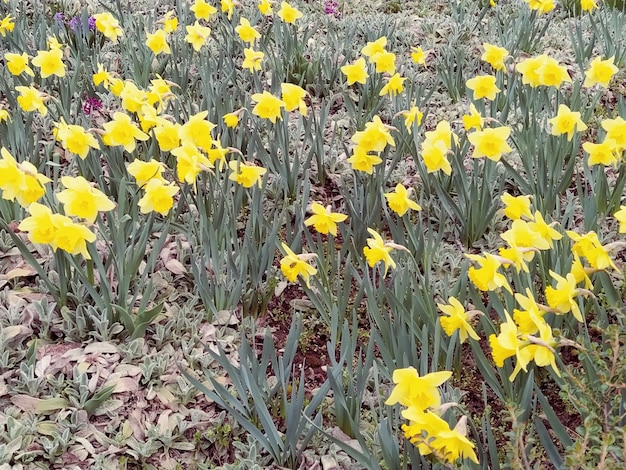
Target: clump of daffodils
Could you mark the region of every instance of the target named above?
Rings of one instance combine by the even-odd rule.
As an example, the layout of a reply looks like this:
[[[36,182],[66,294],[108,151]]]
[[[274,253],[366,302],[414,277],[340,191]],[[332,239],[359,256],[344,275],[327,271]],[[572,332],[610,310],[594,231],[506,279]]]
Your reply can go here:
[[[452,373],[448,371],[431,373],[421,376],[415,368],[410,367],[402,369],[396,369],[393,373],[393,382],[396,384],[385,404],[394,405],[398,403],[406,408],[402,412],[402,416],[410,422],[402,426],[405,437],[416,446],[421,455],[433,455],[442,462],[453,463],[461,459],[469,459],[478,464],[478,459],[474,450],[474,445],[466,436],[466,416],[462,417],[453,429],[443,417],[444,411],[451,407],[454,403],[442,404],[440,392],[438,387],[450,378]]]

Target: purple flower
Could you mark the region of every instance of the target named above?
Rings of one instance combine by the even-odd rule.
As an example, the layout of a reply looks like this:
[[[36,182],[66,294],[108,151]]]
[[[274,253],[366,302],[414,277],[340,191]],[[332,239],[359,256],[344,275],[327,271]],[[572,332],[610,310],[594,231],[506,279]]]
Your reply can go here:
[[[65,19],[63,13],[61,12],[57,12],[53,17],[54,21],[58,23],[63,23]]]
[[[96,27],[96,20],[94,16],[90,16],[88,20],[88,29],[91,31],[95,31]]]
[[[337,1],[333,0],[326,0],[324,8],[324,11],[326,15],[332,15],[336,17],[340,16],[339,15],[338,5]]]
[[[96,97],[87,97],[85,94],[85,100],[83,106],[83,111],[88,115],[95,111],[99,111],[103,105],[102,101]]]
[[[72,32],[76,33],[81,29],[81,25],[80,18],[76,16],[73,16],[67,23],[70,28]]]

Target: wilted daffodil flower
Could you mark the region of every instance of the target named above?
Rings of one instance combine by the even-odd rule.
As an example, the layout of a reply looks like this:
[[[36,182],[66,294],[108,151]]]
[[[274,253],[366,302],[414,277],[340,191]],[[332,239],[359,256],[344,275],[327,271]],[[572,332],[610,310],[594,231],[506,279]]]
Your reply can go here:
[[[318,256],[315,254],[295,254],[285,243],[281,243],[282,248],[287,255],[281,259],[280,263],[281,271],[285,277],[290,282],[295,282],[300,275],[303,278],[307,287],[310,287],[310,276],[317,274],[317,269],[310,265],[308,261]]]

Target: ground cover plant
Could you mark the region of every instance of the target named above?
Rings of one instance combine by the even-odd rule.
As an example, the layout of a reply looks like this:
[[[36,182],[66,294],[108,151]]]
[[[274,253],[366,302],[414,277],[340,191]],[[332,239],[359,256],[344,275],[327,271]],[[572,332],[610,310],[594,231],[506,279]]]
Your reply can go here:
[[[210,469],[624,468],[626,457],[626,309],[624,284],[626,243],[626,15],[623,2],[585,0],[383,2],[250,0],[129,2],[110,0],[82,2],[1,0],[0,15],[0,469],[83,468]]]

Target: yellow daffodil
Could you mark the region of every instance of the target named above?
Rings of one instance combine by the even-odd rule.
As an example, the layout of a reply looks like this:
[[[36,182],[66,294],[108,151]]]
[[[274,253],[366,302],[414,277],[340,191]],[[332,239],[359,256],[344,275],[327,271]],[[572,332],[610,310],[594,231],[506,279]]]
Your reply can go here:
[[[477,341],[480,339],[470,323],[471,319],[481,312],[475,311],[467,312],[461,303],[454,297],[449,297],[448,304],[437,304],[437,306],[446,316],[440,318],[441,326],[448,336],[452,336],[455,331],[459,331],[460,342],[464,343],[469,337]]]
[[[385,52],[385,48],[387,44],[387,37],[383,36],[372,42],[368,42],[367,45],[362,48],[361,53],[367,57],[371,57],[379,53]]]
[[[288,2],[284,1],[281,3],[281,7],[277,14],[285,23],[291,24],[295,24],[296,20],[300,19],[303,15],[299,10],[292,6]]]
[[[383,96],[389,94],[390,96],[394,96],[398,94],[403,92],[404,88],[403,82],[407,79],[403,77],[396,73],[390,77],[379,93],[379,96]]]
[[[622,205],[617,212],[614,213],[613,216],[619,223],[619,233],[622,234],[626,233],[626,205]]]
[[[98,142],[94,136],[85,130],[82,126],[76,125],[67,125],[62,117],[60,123],[55,123],[56,127],[56,139],[61,142],[62,147],[72,153],[77,155],[83,160],[86,158],[90,148],[96,149],[100,149]]]
[[[180,146],[180,133],[181,125],[177,123],[173,123],[165,119],[161,119],[157,121],[157,125],[153,128],[153,132],[161,151],[168,152]]]
[[[53,49],[52,50],[38,51],[37,56],[32,59],[32,64],[40,69],[41,78],[46,78],[52,75],[63,77],[65,76],[65,66],[63,62],[63,53],[61,50]]]
[[[34,76],[34,72],[29,66],[29,57],[24,51],[22,54],[6,53],[4,56],[6,63],[7,68],[11,74],[17,76],[23,73],[25,73],[31,76]]]
[[[373,167],[378,164],[382,162],[382,160],[378,155],[370,153],[368,151],[357,145],[353,150],[353,155],[346,160],[350,163],[353,170],[357,171],[361,171],[371,175],[373,172]]]
[[[234,0],[221,0],[221,12],[227,14],[227,17],[229,21],[231,20],[234,13],[235,4]]]
[[[272,123],[276,123],[276,119],[281,120],[282,116],[281,112],[283,107],[285,107],[285,102],[266,91],[262,93],[256,93],[251,95],[251,99],[256,103],[252,111],[253,114],[264,119],[269,119]]]
[[[575,132],[584,132],[587,128],[586,124],[582,121],[580,112],[573,111],[567,106],[563,104],[560,104],[556,116],[548,120],[551,125],[551,135],[558,135],[567,134],[569,142],[572,139]]]
[[[531,196],[525,195],[521,195],[515,197],[506,192],[499,198],[505,206],[504,211],[504,215],[512,220],[516,220],[522,218],[522,215],[532,220],[533,216],[530,208],[531,204]]]
[[[604,60],[597,56],[590,64],[589,67],[585,72],[585,80],[582,86],[589,87],[597,84],[604,88],[608,88],[609,83],[612,78],[619,70],[617,66],[614,63],[615,56],[613,56],[608,59]]]
[[[375,65],[375,71],[378,73],[387,73],[391,75],[395,74],[396,68],[395,66],[396,56],[394,53],[386,51],[374,54],[370,58],[370,62]]]
[[[316,257],[316,254],[304,254],[296,255],[285,243],[281,243],[282,248],[286,254],[280,261],[281,272],[289,282],[295,282],[300,275],[303,278],[307,287],[310,287],[310,276],[317,274],[317,269],[312,266],[308,263],[309,259]]]
[[[426,63],[425,54],[421,47],[412,47],[411,50],[411,58],[414,63],[420,65],[424,65],[425,67]]]
[[[424,113],[416,106],[412,102],[412,107],[408,110],[402,111],[398,114],[404,116],[404,124],[406,129],[409,134],[412,134],[413,127],[416,125],[421,126]]]
[[[503,154],[513,151],[506,141],[509,137],[511,130],[507,125],[495,128],[488,128],[468,134],[468,141],[474,146],[474,150],[472,156],[476,158],[486,157],[494,161],[499,161]]]
[[[489,253],[484,253],[484,256],[469,254],[464,255],[469,259],[478,263],[481,268],[477,269],[471,265],[468,271],[468,277],[477,288],[482,291],[493,291],[499,288],[504,288],[512,294],[513,292],[505,276],[497,272],[498,270],[507,260]]]
[[[582,11],[589,12],[593,11],[594,9],[598,7],[596,0],[580,0],[580,4]]]
[[[242,110],[238,110],[240,111],[237,111],[225,114],[222,118],[227,127],[232,128],[236,127],[239,123],[239,116]]]
[[[253,44],[255,41],[261,37],[260,33],[256,29],[250,25],[250,23],[247,19],[242,17],[239,24],[235,29],[239,36],[242,41],[249,44]]]
[[[179,183],[185,182],[193,186],[195,191],[198,176],[202,171],[206,171],[214,167],[208,159],[192,142],[187,140],[181,146],[176,148],[171,151],[172,155],[177,156],[176,160],[177,164],[176,168]]]
[[[620,115],[613,119],[605,119],[601,121],[601,126],[606,132],[605,140],[613,141],[615,146],[615,151],[620,152],[626,149],[626,121]]]
[[[148,48],[156,55],[161,53],[166,54],[171,54],[171,50],[169,45],[167,41],[168,35],[166,31],[162,29],[159,29],[153,33],[147,33],[145,42]]]
[[[96,239],[96,235],[83,224],[75,223],[68,217],[62,216],[54,219],[55,223],[55,236],[51,243],[53,250],[60,249],[72,255],[76,255],[80,254],[86,259],[91,259],[87,249],[87,243],[93,243]]]
[[[393,405],[399,402],[402,406],[409,407],[414,407],[421,411],[431,408],[438,408],[441,403],[441,396],[438,387],[448,380],[453,374],[449,371],[435,372],[420,376],[417,370],[413,367],[406,367],[408,368],[395,369],[392,376],[393,381],[395,385],[385,403],[387,405]]]
[[[25,86],[16,86],[15,90],[21,94],[17,97],[17,101],[20,108],[26,112],[38,111],[42,116],[46,116],[48,111],[45,102],[47,96],[41,93],[35,88],[32,86],[27,87]]]
[[[64,217],[59,214],[53,214],[50,208],[34,201],[27,209],[30,215],[22,220],[18,226],[18,229],[23,232],[28,232],[28,238],[32,243],[43,244],[52,244],[54,240],[56,232],[56,226],[61,225],[60,222]]]
[[[103,143],[108,146],[123,146],[126,151],[130,153],[134,151],[136,147],[136,140],[145,141],[149,139],[148,135],[140,130],[127,114],[120,112],[115,112],[112,120],[103,124],[104,130],[102,137]]]
[[[256,51],[250,48],[244,48],[244,59],[242,63],[242,68],[247,69],[252,73],[256,70],[257,71],[261,71],[261,64],[264,58],[264,53],[260,51]]]
[[[172,207],[174,202],[173,196],[177,194],[180,189],[174,183],[166,184],[161,180],[156,178],[153,178],[148,181],[144,188],[145,192],[143,197],[139,200],[138,205],[142,214],[146,214],[152,212],[157,212],[164,216],[168,214]]]
[[[194,12],[195,20],[203,20],[207,21],[210,20],[211,16],[215,14],[217,10],[214,6],[208,3],[204,0],[195,0],[194,4],[189,9]]]
[[[260,188],[262,185],[262,181],[263,175],[268,171],[264,168],[260,167],[248,162],[233,161],[229,161],[229,166],[232,171],[231,175],[229,176],[229,180],[232,180],[246,188],[250,188],[256,184]]]
[[[445,144],[442,140],[434,140],[425,139],[422,145],[421,155],[428,173],[432,173],[441,170],[447,175],[450,175],[452,170],[451,165],[447,158],[447,155],[449,151]]]
[[[508,52],[505,48],[494,45],[485,42],[482,44],[484,51],[482,55],[481,54],[481,59],[491,65],[494,70],[505,70],[505,60],[508,56]]]
[[[582,145],[584,151],[589,154],[588,162],[589,166],[597,165],[610,166],[615,164],[618,162],[618,158],[615,140],[605,138],[605,140],[601,143],[596,144],[591,142],[584,142]]]
[[[556,59],[549,57],[543,57],[541,65],[537,68],[537,73],[539,77],[539,84],[545,86],[558,88],[563,82],[570,82],[572,81],[565,66],[560,65]]]
[[[466,87],[473,91],[473,99],[476,100],[483,98],[493,101],[500,90],[496,85],[496,77],[491,75],[482,75],[466,80]]]
[[[109,12],[94,14],[93,16],[96,22],[96,28],[108,39],[114,42],[117,42],[118,38],[123,35],[123,31],[118,22]]]
[[[341,72],[346,76],[347,84],[352,85],[357,82],[363,84],[365,84],[369,76],[367,72],[367,68],[366,63],[364,58],[359,58],[352,64],[348,64],[341,67]]]
[[[369,266],[372,268],[381,261],[384,263],[384,272],[383,276],[385,278],[389,267],[396,269],[396,262],[391,258],[390,254],[393,249],[407,250],[406,248],[393,242],[385,242],[379,234],[374,230],[368,227],[368,231],[372,237],[367,239],[367,245],[362,249]]]
[[[57,199],[64,205],[64,211],[66,215],[79,217],[84,219],[90,223],[94,223],[99,212],[106,212],[115,208],[115,203],[108,198],[103,192],[97,189],[81,176],[73,177],[67,176],[63,176],[60,181],[66,189],[56,194]]]
[[[187,122],[180,127],[179,132],[180,140],[183,142],[187,140],[207,153],[212,148],[213,144],[212,131],[217,125],[207,120],[208,112],[206,110],[197,113],[189,118]]]
[[[129,174],[135,178],[138,186],[142,188],[149,182],[154,179],[156,179],[163,183],[166,183],[165,179],[161,176],[165,168],[162,162],[152,159],[146,162],[138,159],[136,159],[128,165],[127,170]]]
[[[421,207],[414,201],[410,199],[412,188],[407,190],[401,183],[398,183],[393,192],[388,192],[384,194],[390,209],[402,217],[409,209],[420,211]]]
[[[197,20],[193,25],[187,25],[186,28],[187,34],[185,37],[185,41],[192,45],[193,48],[197,53],[207,41],[210,36],[211,30],[209,27],[202,26]]]
[[[5,37],[8,32],[12,32],[13,31],[15,26],[14,19],[10,14],[0,19],[0,36]]]
[[[178,19],[175,15],[175,10],[169,10],[160,22],[163,26],[164,31],[169,34],[173,33],[177,30],[178,26]]]
[[[289,83],[281,83],[281,96],[282,100],[285,104],[286,111],[293,111],[297,109],[301,115],[306,116],[307,114],[307,107],[304,99],[308,93],[304,89],[297,85]]]
[[[518,63],[515,67],[518,72],[522,74],[522,83],[530,85],[532,87],[536,87],[542,84],[540,79],[539,70],[547,56],[542,55],[540,56],[527,58]]]
[[[576,288],[576,280],[573,273],[569,273],[563,277],[550,270],[550,274],[557,282],[556,287],[548,286],[545,290],[545,296],[549,306],[554,309],[557,314],[564,314],[571,311],[574,317],[578,322],[583,322],[583,316],[578,304],[577,298],[579,294],[590,294],[587,290]]]
[[[472,129],[481,130],[483,126],[483,118],[478,111],[474,105],[475,104],[470,104],[470,114],[463,115],[462,119],[465,130],[468,131]]]
[[[332,234],[333,236],[337,236],[337,223],[343,222],[347,219],[347,215],[332,212],[331,207],[324,207],[321,203],[314,202],[311,206],[311,212],[314,214],[305,220],[304,223],[307,227],[312,225],[316,231],[322,234]]]
[[[365,124],[365,129],[362,131],[358,131],[352,136],[351,140],[355,143],[362,149],[366,151],[382,152],[387,145],[395,146],[395,141],[391,135],[388,127],[383,124],[379,116],[375,115],[371,121]]]
[[[273,2],[269,0],[260,0],[260,1],[257,6],[261,14],[265,16],[269,16],[272,15],[273,11],[272,6]]]

